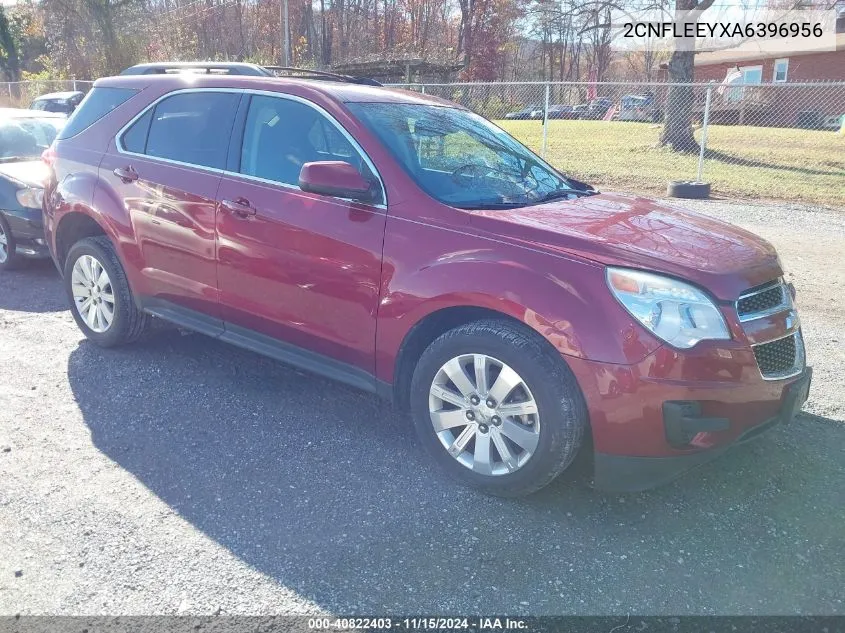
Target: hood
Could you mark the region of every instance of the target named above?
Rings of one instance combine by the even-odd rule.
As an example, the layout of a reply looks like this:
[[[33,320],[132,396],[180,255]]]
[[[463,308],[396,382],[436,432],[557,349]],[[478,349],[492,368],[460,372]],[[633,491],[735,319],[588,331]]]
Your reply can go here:
[[[782,271],[776,252],[768,242],[748,231],[700,214],[668,206],[647,198],[611,193],[597,195],[508,210],[472,211],[471,224],[486,232],[530,246],[589,259],[603,264],[633,267],[671,275],[699,284],[722,300],[733,300],[744,290],[779,277]]]
[[[43,187],[49,171],[47,166],[42,160],[33,160],[29,161],[0,163],[0,175],[30,187]]]

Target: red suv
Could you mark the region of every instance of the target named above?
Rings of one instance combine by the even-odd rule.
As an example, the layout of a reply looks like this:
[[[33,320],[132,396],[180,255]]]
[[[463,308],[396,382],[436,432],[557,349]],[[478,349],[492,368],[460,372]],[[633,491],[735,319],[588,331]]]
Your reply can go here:
[[[53,168],[44,201],[46,235],[79,326],[90,340],[107,347],[134,341],[158,318],[386,396],[410,414],[422,442],[451,474],[495,494],[518,495],[538,490],[561,473],[583,447],[593,452],[596,486],[634,491],[659,484],[780,422],[788,422],[807,399],[810,377],[792,292],[773,247],[755,235],[716,220],[628,195],[603,193],[561,174],[488,120],[452,103],[418,94],[343,81],[183,74],[129,76],[99,80],[44,158]]]

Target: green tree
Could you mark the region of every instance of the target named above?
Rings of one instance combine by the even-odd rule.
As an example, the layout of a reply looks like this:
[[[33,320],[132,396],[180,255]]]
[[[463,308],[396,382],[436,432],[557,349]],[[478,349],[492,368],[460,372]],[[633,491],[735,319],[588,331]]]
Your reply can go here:
[[[17,42],[12,29],[4,7],[0,5],[0,67],[5,75],[7,81],[19,81],[21,69]]]

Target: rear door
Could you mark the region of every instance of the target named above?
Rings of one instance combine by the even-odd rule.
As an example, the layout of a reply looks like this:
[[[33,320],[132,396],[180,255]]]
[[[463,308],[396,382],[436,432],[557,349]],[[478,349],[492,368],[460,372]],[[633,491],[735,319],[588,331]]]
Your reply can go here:
[[[293,97],[251,94],[244,122],[234,138],[243,137],[228,168],[237,173],[224,175],[218,194],[218,277],[221,307],[228,337],[237,337],[240,344],[257,348],[254,336],[271,338],[323,356],[339,362],[331,373],[373,373],[376,313],[379,299],[382,249],[386,213],[383,190],[377,203],[365,204],[329,196],[301,192],[297,181],[303,163],[324,160],[348,161],[367,177],[378,177],[361,149],[334,119],[309,102]]]
[[[159,100],[128,125],[119,137],[116,149],[106,155],[100,165],[100,178],[106,190],[121,200],[128,211],[136,243],[124,246],[124,251],[142,273],[134,289],[144,307],[178,322],[187,322],[194,327],[220,327],[216,272],[215,216],[217,191],[225,165],[231,131],[241,95],[238,91],[192,90],[172,93]]]

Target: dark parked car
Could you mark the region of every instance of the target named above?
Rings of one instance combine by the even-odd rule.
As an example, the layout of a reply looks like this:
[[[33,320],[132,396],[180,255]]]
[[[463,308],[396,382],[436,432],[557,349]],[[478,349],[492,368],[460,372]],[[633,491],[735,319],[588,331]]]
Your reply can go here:
[[[548,119],[574,119],[578,118],[577,114],[575,110],[575,106],[569,105],[554,105],[549,107]]]
[[[416,93],[336,81],[225,76],[143,75],[101,79],[68,123],[47,158],[53,170],[45,196],[46,233],[78,325],[91,341],[106,347],[135,342],[156,317],[394,399],[399,411],[408,411],[422,442],[441,465],[466,482],[500,495],[528,494],[550,483],[587,445],[594,452],[595,482],[601,487],[636,490],[659,484],[796,415],[807,397],[810,381],[798,316],[776,252],[764,239],[725,223],[636,196],[600,192],[557,171],[499,128],[461,106]],[[390,459],[377,443],[368,459]]]
[[[510,112],[505,114],[504,118],[508,120],[523,120],[530,119],[532,112],[540,106],[531,105],[518,111]]]
[[[656,106],[653,96],[647,94],[645,95],[625,95],[621,97],[618,118],[621,121],[650,122],[658,122],[662,118],[660,113]]]
[[[574,114],[574,106],[568,105],[562,105],[557,104],[549,106],[549,119],[568,119],[577,118]],[[544,109],[540,106],[539,106],[530,113],[530,118],[534,120],[544,120]]]
[[[598,98],[593,100],[588,104],[586,115],[581,118],[595,119],[593,120],[602,119],[607,113],[607,112],[614,104],[612,100],[607,98]]]
[[[42,219],[42,193],[47,170],[41,159],[41,155],[53,141],[66,120],[64,115],[17,109],[0,109],[0,271],[15,267],[25,258],[41,258],[50,256],[44,238]]]
[[[63,114],[69,116],[84,98],[84,93],[79,91],[69,91],[46,94],[38,97],[30,104],[30,110],[36,110]]]

